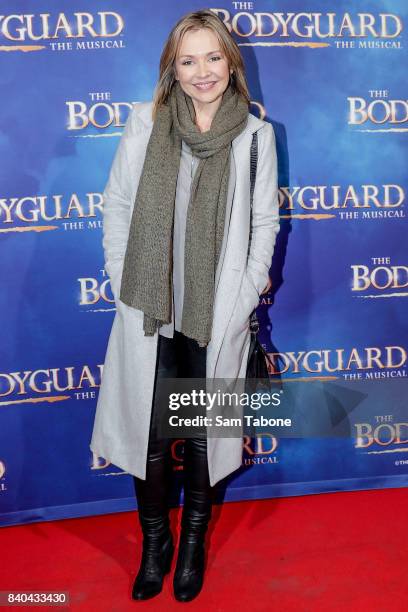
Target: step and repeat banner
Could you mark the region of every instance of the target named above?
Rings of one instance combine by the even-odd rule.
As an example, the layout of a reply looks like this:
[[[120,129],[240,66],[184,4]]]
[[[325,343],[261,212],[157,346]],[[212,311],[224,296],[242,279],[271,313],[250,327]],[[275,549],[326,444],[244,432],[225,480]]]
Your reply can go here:
[[[280,438],[265,429],[243,439],[243,466],[217,487],[218,498],[223,501],[408,485],[407,346],[407,230],[406,213],[408,110],[406,82],[408,5],[405,0],[272,0],[225,2],[210,6],[229,27],[245,59],[253,113],[273,124],[277,144],[281,224],[271,269],[272,289],[260,299],[261,340],[274,364],[273,373],[289,389],[301,389],[299,405],[305,436]],[[102,242],[102,195],[131,104],[152,99],[162,47],[173,24],[185,13],[205,7],[199,2],[188,0],[148,2],[144,0],[30,1],[3,1],[0,16],[0,246],[1,290],[0,407],[0,525],[13,524],[136,509],[131,475],[90,452],[89,444],[108,339],[116,309],[104,265]],[[182,501],[182,440],[173,442],[174,505]]]

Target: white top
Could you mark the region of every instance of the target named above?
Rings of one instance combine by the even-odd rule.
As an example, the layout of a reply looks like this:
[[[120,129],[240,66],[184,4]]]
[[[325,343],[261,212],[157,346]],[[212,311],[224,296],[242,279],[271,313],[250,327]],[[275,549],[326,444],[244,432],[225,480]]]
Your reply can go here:
[[[192,182],[194,174],[199,162],[199,158],[195,157],[192,153],[191,148],[182,140],[180,160],[180,165],[176,189],[174,219],[173,250],[173,298],[172,319],[170,323],[161,325],[159,329],[159,334],[173,339],[174,333],[174,329],[181,332],[181,327],[184,291],[184,265],[185,235],[187,214]]]

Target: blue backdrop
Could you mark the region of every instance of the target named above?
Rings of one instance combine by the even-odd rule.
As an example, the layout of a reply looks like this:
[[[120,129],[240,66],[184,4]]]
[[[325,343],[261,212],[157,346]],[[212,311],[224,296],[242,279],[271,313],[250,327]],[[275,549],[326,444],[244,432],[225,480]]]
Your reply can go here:
[[[310,425],[322,423],[321,407],[311,390],[331,400],[324,416],[344,423],[343,435],[310,435],[303,439],[274,438],[265,433],[244,441],[244,465],[219,487],[219,499],[230,500],[306,494],[327,491],[406,486],[408,481],[408,418],[405,400],[407,387],[406,316],[407,283],[405,194],[407,186],[408,107],[406,97],[407,4],[404,0],[344,1],[258,0],[250,10],[238,10],[232,2],[217,4],[215,9],[231,29],[244,57],[253,105],[251,111],[272,123],[277,138],[281,225],[271,270],[272,290],[260,300],[261,339],[285,385],[301,384],[305,395],[303,415]],[[0,525],[119,511],[136,508],[130,475],[90,453],[89,445],[99,384],[115,306],[103,266],[101,196],[131,103],[150,100],[157,80],[159,56],[170,28],[181,15],[204,6],[192,0],[154,3],[113,0],[19,2],[3,1],[0,19],[0,80],[2,96],[0,115],[0,258],[2,289],[0,296],[1,333],[0,390]],[[181,443],[174,443],[174,503],[178,503],[182,462]]]

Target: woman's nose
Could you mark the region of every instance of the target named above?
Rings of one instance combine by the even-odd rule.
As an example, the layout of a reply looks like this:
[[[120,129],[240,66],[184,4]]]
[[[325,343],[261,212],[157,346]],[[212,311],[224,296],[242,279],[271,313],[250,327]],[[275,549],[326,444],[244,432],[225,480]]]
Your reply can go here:
[[[210,72],[209,68],[206,62],[206,60],[201,60],[203,61],[199,61],[197,67],[197,76],[204,77],[208,76]]]

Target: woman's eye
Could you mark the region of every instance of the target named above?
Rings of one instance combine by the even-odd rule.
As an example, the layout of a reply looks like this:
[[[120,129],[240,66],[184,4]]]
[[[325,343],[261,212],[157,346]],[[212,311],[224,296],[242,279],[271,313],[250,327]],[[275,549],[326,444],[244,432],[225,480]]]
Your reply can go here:
[[[213,60],[217,60],[216,61],[223,59],[222,58],[221,56],[213,56],[209,59]],[[182,65],[187,65],[191,64],[191,60],[186,60],[182,62]]]

